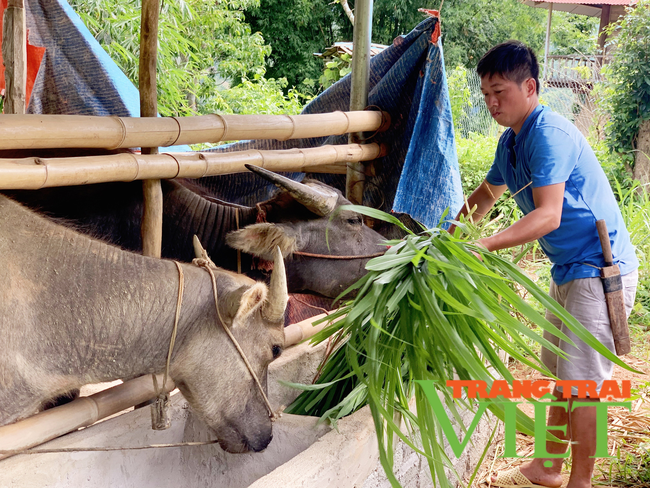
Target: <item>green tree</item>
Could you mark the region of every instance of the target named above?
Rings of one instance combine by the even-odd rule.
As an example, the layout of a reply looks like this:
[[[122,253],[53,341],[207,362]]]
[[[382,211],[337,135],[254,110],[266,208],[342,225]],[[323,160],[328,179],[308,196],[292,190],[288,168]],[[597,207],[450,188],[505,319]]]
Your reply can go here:
[[[340,27],[350,23],[344,14],[340,5],[333,4],[328,0],[260,0],[259,5],[246,11],[246,18],[254,32],[259,32],[273,49],[268,59],[267,76],[274,78],[287,78],[288,88],[295,87],[306,90],[305,80],[318,80],[323,70],[323,60],[314,56],[314,53],[321,52],[336,41],[343,40],[352,40],[346,38]],[[312,81],[308,81],[307,86],[311,85]]]
[[[216,112],[230,113],[241,108],[241,103],[235,104],[226,89],[230,87],[247,87],[255,92],[277,90],[272,98],[282,97],[282,81],[264,80],[265,58],[272,51],[259,33],[253,33],[244,20],[243,9],[256,7],[258,0],[233,0],[219,1],[197,0],[180,0],[176,2],[163,2],[160,13],[157,81],[158,85],[159,113],[169,116]],[[137,85],[139,61],[140,0],[71,0],[71,4],[99,42],[128,77]],[[281,103],[274,106],[286,108],[287,104]]]
[[[616,152],[629,154],[636,149],[638,133],[642,122],[650,118],[650,35],[650,1],[642,0],[633,8],[628,8],[625,16],[617,23],[613,25],[610,33],[612,52],[612,60],[603,70],[607,79],[606,108],[610,117],[606,130],[608,147]]]
[[[570,14],[566,12],[554,12],[552,20],[551,54],[557,55],[596,54],[598,48],[597,41],[599,26],[599,18],[593,17]]]
[[[269,60],[268,76],[276,78],[287,77],[289,86],[300,86],[304,79],[318,80],[325,68],[323,61],[313,56],[313,52],[320,52],[337,41],[352,41],[353,27],[338,1],[322,0],[260,0],[260,6],[247,12],[246,16],[254,31],[260,31],[273,50]],[[442,10],[442,37],[447,67],[463,66],[473,68],[484,53],[495,44],[513,38],[528,43],[538,54],[543,55],[547,14],[546,10],[530,8],[517,0],[445,0]],[[375,0],[373,6],[372,39],[374,43],[391,44],[394,38],[407,33],[425,18],[418,8],[436,9],[440,7],[440,0]],[[594,53],[598,20],[562,12],[555,12],[553,18],[552,52],[557,54]],[[354,1],[348,0],[350,8],[354,9]]]
[[[538,53],[543,49],[545,22],[545,12],[531,8],[515,0],[496,1],[492,0],[448,0],[444,3],[442,15],[442,26],[445,61],[447,66],[463,65],[472,68],[476,66],[481,56],[495,44],[514,38],[526,43]]]

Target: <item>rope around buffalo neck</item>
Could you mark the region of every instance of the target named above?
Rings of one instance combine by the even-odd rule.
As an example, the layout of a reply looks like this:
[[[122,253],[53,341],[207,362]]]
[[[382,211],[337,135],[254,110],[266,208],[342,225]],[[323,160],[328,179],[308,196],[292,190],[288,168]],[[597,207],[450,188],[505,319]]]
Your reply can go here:
[[[218,295],[215,276],[211,268],[214,265],[211,260],[207,257],[207,253],[203,250],[204,256],[201,258],[197,258],[192,261],[193,264],[206,270],[211,277],[215,307],[220,322],[224,330],[233,343],[240,355],[252,377],[260,392],[268,410],[271,421],[274,421],[281,417],[281,408],[278,412],[274,412],[272,407],[257,376],[254,371],[241,347],[232,333],[226,325],[220,314],[218,303]]]
[[[157,397],[160,401],[165,401],[167,395],[164,390],[167,382],[172,354],[177,334],[178,326],[184,291],[184,275],[180,262],[174,261],[179,273],[179,283],[177,301],[174,322],[165,368],[162,387],[159,389],[156,375],[152,374],[154,385],[154,391],[156,391]]]

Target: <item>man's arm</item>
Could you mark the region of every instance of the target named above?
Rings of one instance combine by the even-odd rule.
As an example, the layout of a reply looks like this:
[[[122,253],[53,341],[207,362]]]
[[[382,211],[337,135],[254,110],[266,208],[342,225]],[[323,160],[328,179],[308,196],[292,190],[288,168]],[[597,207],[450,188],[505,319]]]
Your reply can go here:
[[[464,205],[454,220],[459,220],[461,215],[466,216],[468,212],[476,205],[477,207],[476,211],[472,214],[471,218],[472,222],[477,222],[483,218],[488,213],[495,203],[506,190],[508,186],[504,185],[495,186],[484,180],[481,184],[470,196],[467,201],[468,205]],[[451,225],[448,232],[453,235],[456,225]]]
[[[518,221],[501,232],[486,238],[481,239],[476,242],[490,251],[508,248],[527,243],[535,240],[551,232],[559,227],[561,220],[564,196],[565,182],[552,185],[539,187],[532,190],[535,209]]]

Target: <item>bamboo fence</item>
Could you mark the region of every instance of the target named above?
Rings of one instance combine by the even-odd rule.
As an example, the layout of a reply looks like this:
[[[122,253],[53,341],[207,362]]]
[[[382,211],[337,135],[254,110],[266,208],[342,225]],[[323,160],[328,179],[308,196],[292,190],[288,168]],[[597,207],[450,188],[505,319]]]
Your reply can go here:
[[[96,148],[109,149],[144,147],[166,147],[176,145],[254,139],[272,139],[283,140],[321,137],[363,131],[383,131],[389,127],[390,119],[387,113],[374,111],[356,111],[301,115],[220,115],[216,114],[188,117],[113,117],[62,115],[0,115],[0,149]]]
[[[346,174],[345,163],[352,161],[370,161],[386,154],[384,146],[374,143],[363,145],[335,145],[301,149],[277,150],[254,150],[226,153],[194,152],[145,155],[128,152],[110,155],[63,158],[44,158],[0,159],[0,189],[8,190],[23,189],[38,189],[47,187],[92,184],[104,182],[178,178],[199,178],[204,176],[221,175],[248,171],[244,165],[250,164],[274,171],[322,172]]]
[[[158,154],[158,148],[176,145],[251,139],[270,139],[283,140],[321,137],[351,133],[355,143],[362,132],[386,131],[391,123],[388,113],[362,110],[362,106],[350,107],[354,111],[304,115],[207,115],[191,117],[157,117],[156,78],[156,62],[159,0],[143,0],[141,23],[140,93],[142,118],[62,115],[25,115],[26,35],[23,0],[9,0],[4,19],[3,53],[6,65],[7,100],[4,114],[0,115],[0,150],[79,148],[113,149],[142,148],[142,154],[127,152],[112,155],[63,158],[0,159],[0,189],[28,189],[119,181],[144,180],[145,212],[143,222],[144,254],[160,257],[162,217],[162,195],[159,179],[182,177],[195,178],[246,171],[244,164],[251,164],[275,171],[305,171],[346,174],[346,165],[353,164],[355,183],[347,183],[358,197],[362,192],[364,166],[359,162],[372,160],[385,155],[385,148],[377,144],[330,146],[302,149],[268,151],[256,150],[227,153],[194,153]],[[17,423],[0,427],[0,451],[27,449],[156,397],[151,376],[144,376],[96,394],[41,413]],[[308,338],[327,324],[312,328],[311,323],[322,315],[285,328],[287,347]],[[165,388],[168,392],[175,386],[169,381]]]

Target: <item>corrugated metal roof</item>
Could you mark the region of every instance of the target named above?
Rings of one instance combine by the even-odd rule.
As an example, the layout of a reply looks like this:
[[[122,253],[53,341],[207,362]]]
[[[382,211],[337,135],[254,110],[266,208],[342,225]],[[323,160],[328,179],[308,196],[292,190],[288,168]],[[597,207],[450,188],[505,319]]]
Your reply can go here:
[[[315,56],[325,58],[330,57],[336,53],[343,54],[347,54],[352,55],[353,51],[353,42],[336,42],[334,45],[328,48],[322,53],[314,53]],[[373,43],[371,43],[370,50],[370,56],[373,57],[381,52],[389,46]]]
[[[576,4],[593,5],[599,7],[603,5],[623,5],[628,6],[637,2],[633,0],[596,0],[592,1],[586,0],[555,0],[551,3],[556,4]],[[549,3],[543,0],[531,0],[532,2],[537,3]]]
[[[600,17],[603,5],[620,6],[627,6],[636,4],[638,0],[559,0],[551,2],[543,0],[525,0],[524,3],[529,6],[536,8],[549,8],[549,4],[553,4],[553,11],[564,11],[576,14],[596,17]]]

